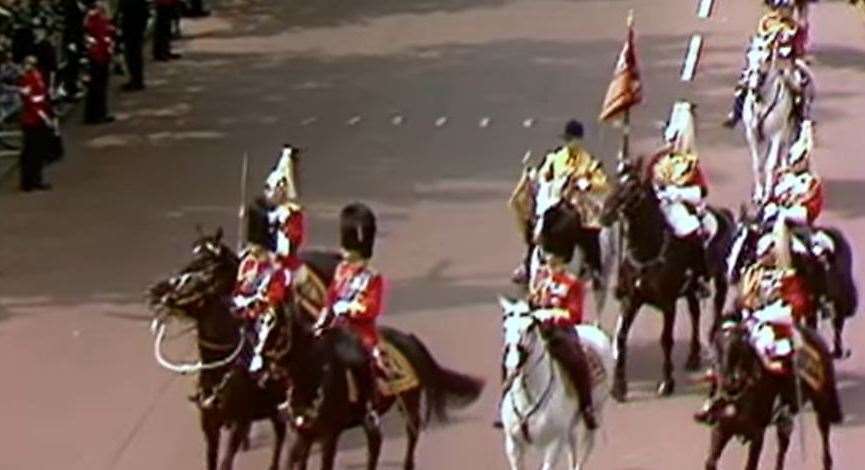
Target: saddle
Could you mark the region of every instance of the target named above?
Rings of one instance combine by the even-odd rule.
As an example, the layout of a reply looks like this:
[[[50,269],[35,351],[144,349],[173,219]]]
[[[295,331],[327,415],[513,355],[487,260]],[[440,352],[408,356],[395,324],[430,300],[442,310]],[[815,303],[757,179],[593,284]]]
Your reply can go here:
[[[376,374],[376,385],[378,393],[383,397],[393,397],[420,386],[420,380],[416,372],[407,358],[400,350],[384,339],[382,339],[378,346],[381,351],[382,360],[376,364],[383,369],[380,374]],[[350,371],[346,369],[346,379],[349,389],[349,396],[351,401],[356,401],[359,394],[357,381]]]

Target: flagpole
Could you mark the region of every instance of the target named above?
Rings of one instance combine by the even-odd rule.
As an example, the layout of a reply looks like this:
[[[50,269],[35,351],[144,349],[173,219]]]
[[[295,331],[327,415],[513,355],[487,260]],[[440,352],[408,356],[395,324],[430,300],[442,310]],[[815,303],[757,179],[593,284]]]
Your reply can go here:
[[[619,158],[619,162],[629,161],[630,155],[630,144],[629,140],[630,136],[630,105],[624,110],[623,121],[623,126],[622,143]],[[632,31],[634,20],[634,10],[630,9],[628,14],[627,21],[627,25],[629,32]]]
[[[237,243],[237,251],[239,254],[243,247],[244,237],[244,224],[246,216],[246,206],[248,171],[248,154],[245,152],[243,156],[241,172],[240,191],[240,202],[238,216]]]

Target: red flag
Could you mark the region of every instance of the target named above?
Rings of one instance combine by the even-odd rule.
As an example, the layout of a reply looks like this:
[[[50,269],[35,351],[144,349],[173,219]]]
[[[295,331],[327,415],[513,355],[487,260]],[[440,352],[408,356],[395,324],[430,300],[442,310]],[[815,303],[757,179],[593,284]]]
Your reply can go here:
[[[600,121],[608,122],[618,117],[633,106],[641,102],[642,98],[642,93],[638,67],[634,45],[634,33],[631,19],[629,17],[628,36],[619,55],[612,80],[607,91],[599,118]]]

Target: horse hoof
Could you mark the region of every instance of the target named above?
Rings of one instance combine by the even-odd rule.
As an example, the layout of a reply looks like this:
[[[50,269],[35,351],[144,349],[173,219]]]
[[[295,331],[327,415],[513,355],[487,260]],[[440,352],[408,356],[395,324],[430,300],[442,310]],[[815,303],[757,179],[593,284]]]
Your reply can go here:
[[[674,391],[675,387],[675,382],[672,380],[666,380],[659,383],[657,389],[657,395],[663,397],[672,395]]]
[[[691,355],[686,362],[685,366],[685,370],[689,372],[696,372],[701,370],[701,359],[699,355]]]
[[[844,349],[836,348],[833,352],[833,358],[836,360],[844,360],[850,358],[852,355],[852,350],[848,348]]]
[[[626,402],[627,398],[627,385],[623,382],[616,382],[612,388],[611,395],[617,402],[622,403]]]

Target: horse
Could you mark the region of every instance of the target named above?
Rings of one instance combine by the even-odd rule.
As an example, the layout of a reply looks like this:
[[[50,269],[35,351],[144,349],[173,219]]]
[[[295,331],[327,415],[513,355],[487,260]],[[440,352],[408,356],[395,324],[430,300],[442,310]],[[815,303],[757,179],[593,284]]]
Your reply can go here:
[[[370,367],[367,353],[355,335],[344,327],[331,327],[319,336],[314,332],[313,318],[300,310],[293,308],[285,318],[289,326],[288,373],[291,384],[289,414],[298,434],[289,455],[289,469],[306,470],[311,447],[316,441],[322,445],[321,466],[323,470],[333,469],[340,435],[350,428],[361,426],[366,434],[368,447],[367,469],[377,468],[382,439],[378,426],[365,419],[366,409],[364,400],[357,399],[361,392],[354,370],[359,367]],[[387,387],[391,391],[374,401],[378,413],[384,415],[397,403],[405,417],[408,440],[403,468],[409,470],[415,469],[414,454],[420,432],[431,417],[447,422],[449,408],[465,406],[478,399],[483,387],[482,381],[440,366],[423,343],[416,336],[383,326],[378,330],[390,364],[403,364],[396,370],[390,368]]]
[[[230,297],[234,285],[239,259],[222,241],[222,229],[213,235],[203,236],[196,241],[193,248],[194,258],[180,273],[151,287],[149,291],[150,306],[155,312],[152,328],[156,336],[154,347],[157,359],[163,367],[180,374],[199,373],[197,393],[192,398],[200,411],[200,424],[206,440],[206,469],[213,470],[217,468],[220,443],[220,431],[224,426],[231,430],[229,447],[219,467],[223,470],[231,470],[237,450],[248,440],[248,433],[251,422],[266,419],[272,423],[276,437],[270,465],[271,470],[278,469],[287,428],[279,414],[278,405],[285,400],[285,385],[268,380],[264,387],[244,369],[237,365],[238,358],[249,348],[241,321],[232,314]],[[200,362],[192,364],[177,364],[165,358],[161,350],[167,322],[173,319],[192,320],[195,325]]]
[[[793,83],[797,80],[794,76],[796,71],[810,77],[810,73],[804,63],[797,61],[792,69],[778,65],[778,54],[774,44],[775,38],[754,36],[747,55],[748,63],[746,70],[746,93],[742,113],[745,135],[751,156],[754,182],[754,200],[759,202],[771,194],[776,167],[781,164],[791,140],[796,134],[800,124],[796,112],[796,94]],[[801,93],[813,93],[813,89],[809,87]],[[813,100],[813,96],[804,98],[809,102]]]
[[[657,388],[658,395],[667,396],[673,393],[675,384],[672,374],[673,367],[671,358],[676,301],[679,297],[686,297],[692,324],[690,350],[686,366],[687,370],[698,370],[701,360],[701,346],[699,335],[700,304],[694,289],[688,289],[689,279],[688,271],[695,271],[695,263],[700,262],[691,243],[674,236],[666,221],[651,182],[643,179],[642,158],[620,167],[620,181],[605,202],[601,217],[601,223],[607,226],[619,220],[622,224],[625,249],[619,269],[619,281],[614,295],[622,301],[622,311],[618,320],[615,345],[616,365],[612,396],[619,401],[625,401],[627,393],[627,382],[625,377],[628,333],[641,306],[647,303],[656,307],[663,313],[663,327],[661,342],[664,354],[663,377]],[[706,251],[706,260],[708,271],[714,285],[714,299],[715,315],[719,316],[725,302],[728,288],[725,263],[733,222],[731,212],[709,207],[718,222],[718,228]]]
[[[500,413],[505,433],[505,446],[511,470],[524,469],[523,459],[526,446],[541,448],[544,457],[543,470],[552,470],[558,463],[563,449],[569,456],[569,468],[583,470],[594,446],[595,430],[585,430],[578,446],[577,435],[581,415],[578,402],[561,369],[556,366],[543,341],[529,306],[525,301],[500,298],[499,302],[503,312],[504,341],[503,364],[507,376],[506,391],[500,405]],[[593,387],[593,399],[596,415],[599,420],[609,394],[609,378],[613,365],[612,348],[609,340],[601,330],[593,326],[581,325],[576,328],[588,355],[592,354],[599,362],[591,375],[598,380]]]
[[[849,242],[840,230],[834,227],[818,227],[810,229],[810,235],[821,234],[830,240],[833,247],[832,253],[828,255],[828,263],[824,264],[812,255],[799,253],[802,250],[793,250],[793,258],[794,266],[798,272],[802,273],[816,303],[822,311],[824,318],[831,318],[833,329],[833,357],[840,359],[849,357],[851,353],[843,344],[843,332],[846,321],[855,315],[858,307],[858,291],[853,275],[852,248]],[[728,279],[731,284],[737,284],[744,270],[754,262],[756,257],[756,246],[760,237],[771,229],[760,224],[759,218],[749,214],[748,209],[743,206],[740,211],[734,241],[728,257]],[[817,315],[807,319],[809,326],[816,329],[817,325]],[[794,235],[802,231],[796,228]]]
[[[772,419],[776,414],[776,401],[785,396],[793,398],[800,406],[809,401],[813,404],[821,437],[823,451],[822,458],[824,470],[832,469],[832,458],[829,440],[831,425],[842,422],[842,412],[836,386],[832,360],[826,347],[819,335],[807,328],[797,328],[798,334],[802,337],[803,345],[794,355],[796,377],[786,381],[766,370],[749,340],[746,328],[732,319],[720,329],[714,340],[718,374],[718,390],[724,402],[725,410],[719,414],[717,423],[712,428],[709,454],[705,466],[705,470],[716,470],[718,462],[725,447],[732,437],[738,436],[750,442],[746,470],[757,470],[766,430],[775,420],[779,445],[775,469],[783,470],[785,458],[794,424],[789,414],[782,414],[779,420]]]

